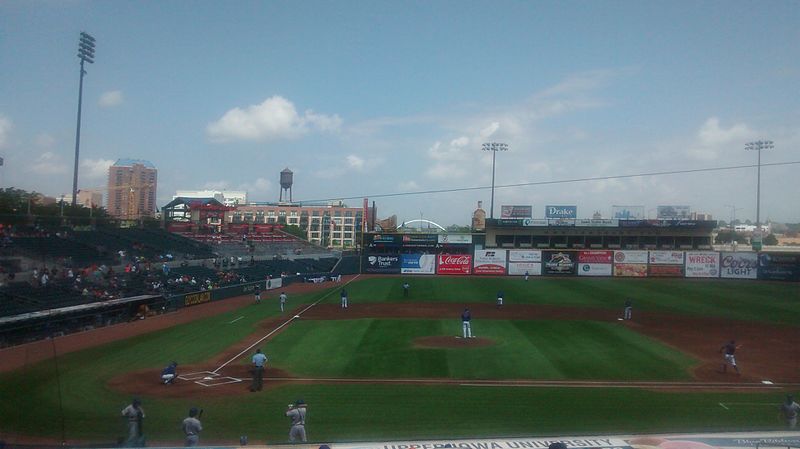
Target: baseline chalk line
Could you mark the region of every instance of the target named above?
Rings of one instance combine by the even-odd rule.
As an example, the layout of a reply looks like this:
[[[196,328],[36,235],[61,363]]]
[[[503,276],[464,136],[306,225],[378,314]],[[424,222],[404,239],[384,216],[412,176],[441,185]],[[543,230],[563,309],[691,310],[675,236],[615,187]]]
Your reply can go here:
[[[227,323],[230,324],[234,323],[244,318],[244,316],[241,316]]]

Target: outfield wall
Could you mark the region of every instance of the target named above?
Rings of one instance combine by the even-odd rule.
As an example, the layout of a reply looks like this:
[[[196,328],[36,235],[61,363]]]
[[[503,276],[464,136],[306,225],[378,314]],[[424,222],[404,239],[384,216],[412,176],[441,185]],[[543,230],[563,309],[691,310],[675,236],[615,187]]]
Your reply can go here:
[[[567,250],[509,249],[475,249],[472,254],[427,254],[423,253],[401,254],[370,254],[365,257],[364,273],[389,274],[488,275],[533,276],[640,277],[675,277],[698,278],[753,279],[800,282],[800,254],[765,252],[726,252],[699,250],[680,251],[676,250]]]

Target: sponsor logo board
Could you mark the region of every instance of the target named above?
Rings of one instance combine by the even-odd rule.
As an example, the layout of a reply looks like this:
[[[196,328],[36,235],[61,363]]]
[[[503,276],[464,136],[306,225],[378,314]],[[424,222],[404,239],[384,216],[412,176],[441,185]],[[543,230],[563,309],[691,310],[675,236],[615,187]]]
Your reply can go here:
[[[758,265],[758,254],[754,252],[722,252],[720,262],[720,274],[722,278],[753,279],[757,279]]]
[[[527,271],[530,276],[540,276],[542,273],[542,263],[538,262],[509,262],[508,271],[508,275],[525,275]]]
[[[621,264],[648,264],[648,251],[624,250],[619,250],[614,252],[614,263]]]
[[[438,235],[434,234],[409,234],[405,235],[402,235],[402,245],[405,247],[435,247],[438,242]]]
[[[371,273],[401,273],[401,263],[399,255],[389,255],[373,254],[367,256],[367,263],[365,269],[366,272]]]
[[[577,218],[577,206],[562,206],[558,205],[556,206],[548,205],[545,209],[545,217],[550,219],[563,218],[573,219]]]
[[[578,276],[612,276],[612,264],[608,263],[578,263]]]
[[[435,255],[431,254],[401,254],[401,273],[406,274],[435,274]]]
[[[502,205],[501,208],[501,218],[505,219],[508,218],[532,218],[532,206],[528,205],[527,206],[519,205]]]
[[[437,261],[437,273],[447,275],[468,275],[471,273],[472,257],[471,255],[459,254],[439,254]]]
[[[559,218],[555,218],[557,219],[548,219],[548,226],[575,226],[576,219]]]
[[[792,281],[800,279],[800,255],[791,254],[769,253],[759,253],[758,259],[759,263],[758,275],[759,279]]]
[[[575,274],[576,264],[574,259],[575,255],[574,253],[558,251],[543,251],[543,274],[554,275],[571,275]]]
[[[647,277],[648,273],[648,266],[645,262],[644,264],[638,263],[618,263],[614,265],[614,276],[627,277]]]
[[[684,264],[684,252],[680,251],[649,251],[649,262],[651,265],[656,264]]]
[[[542,252],[539,250],[508,250],[508,258],[509,262],[542,262]]]
[[[719,271],[720,256],[718,252],[699,251],[687,251],[685,254],[685,277],[693,277],[714,278],[719,277]]]
[[[650,265],[649,267],[648,276],[651,277],[684,277],[683,265]]]
[[[507,251],[499,249],[492,249],[488,250],[475,250],[473,261],[473,274],[506,274],[506,269]]]
[[[575,222],[575,226],[580,227],[619,227],[619,220],[615,219],[577,219]]]
[[[530,218],[528,219],[524,219],[523,222],[523,226],[530,227],[544,227],[548,226],[548,220],[544,219],[534,219]]]
[[[611,264],[613,257],[613,251],[597,250],[590,250],[586,251],[579,251],[578,256],[578,262],[581,263],[604,264]]]
[[[438,243],[443,244],[472,244],[472,234],[438,234]]]

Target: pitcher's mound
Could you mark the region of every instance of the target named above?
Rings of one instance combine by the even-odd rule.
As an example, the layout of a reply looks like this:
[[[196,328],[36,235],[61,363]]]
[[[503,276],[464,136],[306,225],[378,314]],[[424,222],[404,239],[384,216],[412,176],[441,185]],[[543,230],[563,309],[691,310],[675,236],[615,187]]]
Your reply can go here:
[[[473,347],[481,347],[490,346],[495,344],[494,340],[480,337],[470,338],[464,338],[449,336],[431,336],[427,337],[421,337],[414,340],[414,345],[417,347],[436,348],[450,348]]]

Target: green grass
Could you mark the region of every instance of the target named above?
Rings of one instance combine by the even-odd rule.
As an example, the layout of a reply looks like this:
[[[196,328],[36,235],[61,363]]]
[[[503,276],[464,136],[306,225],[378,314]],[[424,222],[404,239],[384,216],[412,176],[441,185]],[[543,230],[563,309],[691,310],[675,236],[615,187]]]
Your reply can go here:
[[[150,439],[181,440],[179,424],[191,405],[206,408],[204,438],[234,440],[247,433],[253,442],[285,442],[288,425],[283,413],[286,404],[302,396],[310,403],[309,432],[311,439],[332,441],[403,438],[508,436],[577,433],[652,432],[781,428],[774,409],[764,404],[779,403],[784,393],[665,393],[628,389],[585,389],[339,384],[335,385],[286,385],[255,394],[227,397],[198,397],[186,399],[163,399],[142,395],[147,415],[145,430]],[[475,334],[496,340],[497,346],[461,350],[409,348],[409,341],[424,335],[456,335],[461,329],[457,320],[363,320],[295,322],[264,347],[274,365],[298,374],[358,377],[415,377],[590,379],[683,379],[692,359],[615,323],[568,321],[475,321]],[[159,368],[175,358],[183,365],[207,360],[260,329],[258,324],[279,314],[276,302],[267,301],[213,317],[52,359],[0,376],[0,430],[44,436],[60,437],[60,395],[63,399],[66,435],[70,439],[110,442],[125,431],[120,411],[131,398],[105,386],[111,378],[130,371]],[[462,278],[411,277],[411,301],[493,302],[497,290],[504,289],[508,303],[552,304],[619,309],[625,297],[633,297],[635,309],[751,320],[796,326],[800,310],[798,284],[702,280],[560,279]],[[403,302],[400,277],[362,280],[347,286],[354,307],[363,302]],[[332,291],[290,297],[290,307],[311,303],[330,292],[326,302],[338,302],[338,287]],[[761,405],[733,405],[726,411],[718,402],[737,402]]]
[[[275,366],[296,375],[320,377],[506,379],[655,380],[690,380],[689,369],[695,361],[682,353],[619,325],[592,321],[553,321],[481,320],[473,323],[473,331],[482,337],[492,339],[496,345],[471,348],[417,348],[413,343],[416,338],[428,336],[454,336],[462,332],[458,320],[396,320],[360,319],[356,320],[302,321],[294,324],[274,338],[266,349]]]
[[[507,304],[541,304],[599,308],[621,309],[626,298],[633,299],[634,309],[692,315],[778,323],[797,327],[800,314],[800,283],[785,283],[754,281],[698,279],[557,278],[533,277],[527,283],[518,277],[450,277],[404,276],[366,279],[348,286],[348,292],[352,303],[367,302],[398,302],[409,301],[471,303],[476,302],[494,303],[498,291],[503,290]],[[402,298],[402,280],[408,280],[411,286],[409,298]]]

